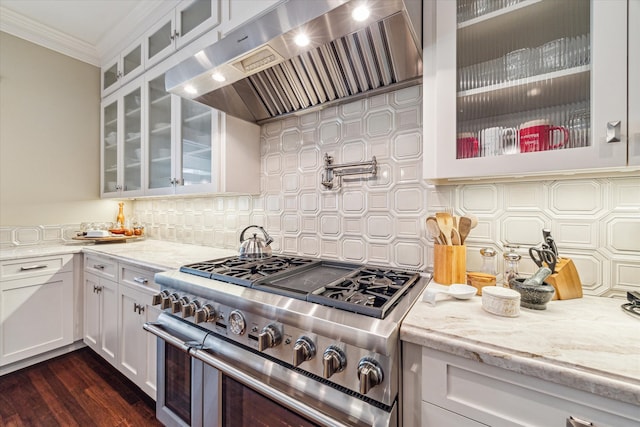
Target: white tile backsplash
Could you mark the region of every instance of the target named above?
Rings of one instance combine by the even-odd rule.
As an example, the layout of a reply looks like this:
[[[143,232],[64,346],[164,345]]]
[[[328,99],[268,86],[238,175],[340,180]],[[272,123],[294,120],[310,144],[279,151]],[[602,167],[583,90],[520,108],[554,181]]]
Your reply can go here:
[[[636,177],[587,179],[548,180],[433,186],[422,181],[422,110],[421,88],[417,86],[262,125],[262,193],[257,196],[231,196],[219,195],[199,198],[142,200],[134,202],[134,215],[147,222],[149,234],[155,238],[231,248],[238,248],[240,231],[249,224],[263,225],[274,238],[273,250],[295,254],[425,269],[432,263],[432,242],[426,238],[424,220],[429,214],[452,207],[457,215],[471,211],[480,221],[467,240],[469,270],[480,267],[479,249],[490,245],[502,255],[505,243],[517,244],[522,255],[521,272],[528,275],[536,269],[526,253],[529,246],[542,243],[541,228],[551,228],[561,255],[573,259],[581,276],[585,293],[593,295],[621,294],[625,289],[640,289],[640,179]],[[327,191],[320,184],[325,152],[332,155],[335,163],[369,160],[374,155],[378,161],[378,175],[372,179],[357,178],[345,179],[340,189]],[[12,231],[1,229],[0,236],[10,240]],[[184,220],[178,220],[177,214],[184,214]]]

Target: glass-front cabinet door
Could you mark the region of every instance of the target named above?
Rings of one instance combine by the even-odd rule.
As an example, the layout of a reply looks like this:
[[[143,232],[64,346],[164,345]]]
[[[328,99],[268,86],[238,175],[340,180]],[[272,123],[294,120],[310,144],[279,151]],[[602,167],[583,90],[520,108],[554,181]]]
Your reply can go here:
[[[213,135],[217,135],[218,112],[202,104],[187,99],[179,98],[180,106],[180,123],[178,140],[179,142],[177,156],[177,177],[180,185],[176,187],[176,193],[191,193],[201,191],[210,187],[214,182],[212,163],[213,155]]]
[[[434,104],[437,118],[431,120],[425,113],[425,137],[427,146],[434,143],[436,148],[427,150],[437,155],[431,160],[425,160],[425,174],[430,178],[455,178],[544,173],[567,170],[620,167],[627,163],[626,112],[627,75],[626,60],[627,38],[626,0],[561,1],[551,0],[458,0],[436,2],[437,54],[425,49],[427,59],[436,62],[437,76],[433,81],[426,70],[425,86],[435,81],[438,91],[425,87],[425,97],[435,94],[435,103],[425,99],[425,109]]]
[[[218,123],[218,112],[202,104],[173,95],[165,91],[164,81],[165,75],[161,72],[148,77],[146,85],[147,94],[147,138],[148,142],[147,153],[147,184],[146,195],[154,195],[179,194],[208,191],[213,191],[214,177],[213,160],[213,136],[217,135]]]
[[[109,97],[105,98],[102,104],[102,128],[101,145],[102,149],[101,160],[101,197],[132,197],[142,195],[143,191],[143,138],[143,117],[142,113],[143,97],[141,85],[143,79],[138,79],[125,86]]]
[[[178,30],[177,47],[180,48],[194,39],[207,30],[221,23],[219,19],[220,14],[219,10],[221,2],[217,0],[182,0],[176,10],[176,15],[177,21],[176,26]]]
[[[148,117],[147,121],[148,141],[147,156],[148,160],[147,167],[147,194],[167,194],[173,192],[173,186],[175,182],[173,162],[173,106],[172,95],[165,91],[164,73],[147,80],[146,86],[148,107],[147,111]]]
[[[102,171],[101,180],[101,195],[104,197],[113,196],[117,196],[120,188],[118,181],[118,151],[117,147],[118,137],[118,105],[117,98],[115,98],[105,100],[102,106],[101,159],[101,167]]]
[[[123,102],[124,109],[123,126],[123,137],[124,141],[123,146],[123,191],[126,192],[142,190],[142,127],[141,100],[141,87],[137,86],[134,90],[124,95]]]

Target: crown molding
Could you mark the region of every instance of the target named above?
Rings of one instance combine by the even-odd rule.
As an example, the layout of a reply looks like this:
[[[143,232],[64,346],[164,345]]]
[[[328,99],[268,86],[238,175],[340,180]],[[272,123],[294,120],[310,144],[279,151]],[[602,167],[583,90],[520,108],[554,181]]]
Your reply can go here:
[[[99,67],[101,62],[101,59],[95,46],[59,31],[43,25],[20,14],[1,6],[0,7],[0,30],[7,33],[76,59]]]

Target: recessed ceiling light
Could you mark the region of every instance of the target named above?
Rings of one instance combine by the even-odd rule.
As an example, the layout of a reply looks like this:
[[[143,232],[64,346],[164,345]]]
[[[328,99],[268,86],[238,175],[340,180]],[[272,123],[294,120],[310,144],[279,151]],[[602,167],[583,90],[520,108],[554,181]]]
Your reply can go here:
[[[212,79],[218,82],[222,82],[226,81],[226,78],[220,73],[215,73],[211,75]]]
[[[541,89],[539,88],[532,88],[527,91],[527,96],[531,97],[539,95],[541,93]]]
[[[361,5],[357,7],[352,11],[352,18],[356,21],[360,22],[365,20],[370,16],[370,12],[369,8],[365,5]]]
[[[303,33],[300,33],[295,36],[294,41],[298,46],[306,46],[310,43],[310,39],[307,35]]]
[[[184,90],[186,93],[193,94],[197,94],[197,90],[194,86],[190,85],[186,85],[184,88]]]

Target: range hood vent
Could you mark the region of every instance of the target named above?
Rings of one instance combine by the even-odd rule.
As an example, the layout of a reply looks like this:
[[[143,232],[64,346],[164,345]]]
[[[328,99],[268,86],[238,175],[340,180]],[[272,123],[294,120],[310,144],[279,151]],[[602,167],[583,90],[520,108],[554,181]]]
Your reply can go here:
[[[420,42],[421,25],[412,25],[411,16],[421,22],[421,1],[393,0],[367,1],[372,17],[363,24],[350,20],[353,9],[361,4],[362,0],[341,1],[321,0],[289,0],[270,12],[229,33],[225,38],[166,72],[166,86],[169,91],[205,104],[247,121],[261,123],[274,118],[308,109],[350,101],[355,98],[420,83],[422,74],[422,55]],[[303,48],[296,46],[292,40],[302,31],[309,33],[310,45]],[[227,79],[223,82],[215,81],[212,75],[223,75]]]

